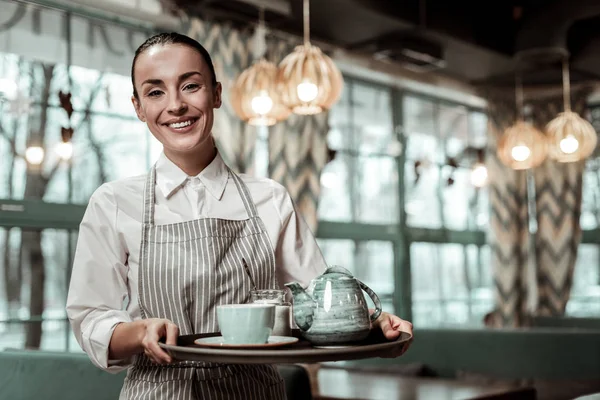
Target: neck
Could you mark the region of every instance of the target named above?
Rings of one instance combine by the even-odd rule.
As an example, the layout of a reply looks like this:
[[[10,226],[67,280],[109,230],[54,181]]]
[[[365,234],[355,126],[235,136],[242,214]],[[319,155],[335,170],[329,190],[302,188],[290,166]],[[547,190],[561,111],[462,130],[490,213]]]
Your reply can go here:
[[[166,149],[164,151],[166,157],[170,160],[189,176],[196,176],[206,168],[213,160],[217,154],[217,150],[212,141],[212,140],[202,149],[203,150],[185,154],[177,153],[174,154]]]

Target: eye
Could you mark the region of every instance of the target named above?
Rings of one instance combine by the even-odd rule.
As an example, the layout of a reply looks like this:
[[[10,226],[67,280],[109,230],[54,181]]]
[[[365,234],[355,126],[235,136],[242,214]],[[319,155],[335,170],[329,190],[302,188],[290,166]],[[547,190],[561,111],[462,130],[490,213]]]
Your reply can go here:
[[[162,91],[158,90],[152,90],[146,95],[149,97],[157,97],[161,95],[162,93]]]
[[[201,86],[200,85],[195,83],[191,83],[184,86],[184,90],[192,91],[197,89]]]

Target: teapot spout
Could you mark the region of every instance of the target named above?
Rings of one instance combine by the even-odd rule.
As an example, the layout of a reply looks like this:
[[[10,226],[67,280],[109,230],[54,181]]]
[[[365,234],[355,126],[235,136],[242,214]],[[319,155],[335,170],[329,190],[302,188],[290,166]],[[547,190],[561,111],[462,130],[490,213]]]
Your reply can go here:
[[[299,329],[304,332],[309,330],[313,322],[313,316],[316,305],[315,301],[313,299],[299,283],[294,282],[284,284],[289,288],[293,297],[293,304],[292,311],[295,322]]]

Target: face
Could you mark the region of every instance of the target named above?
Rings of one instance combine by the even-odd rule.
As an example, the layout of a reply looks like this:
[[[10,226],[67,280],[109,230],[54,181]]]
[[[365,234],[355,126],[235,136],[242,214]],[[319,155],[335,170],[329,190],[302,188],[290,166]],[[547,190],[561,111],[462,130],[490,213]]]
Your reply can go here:
[[[177,44],[155,45],[139,55],[135,65],[135,84],[139,99],[132,97],[132,101],[139,119],[147,124],[150,131],[163,146],[165,154],[172,157],[190,155],[213,145],[210,139],[214,116],[214,109],[221,107],[221,87],[220,83],[213,87],[210,69],[199,52],[189,46]]]

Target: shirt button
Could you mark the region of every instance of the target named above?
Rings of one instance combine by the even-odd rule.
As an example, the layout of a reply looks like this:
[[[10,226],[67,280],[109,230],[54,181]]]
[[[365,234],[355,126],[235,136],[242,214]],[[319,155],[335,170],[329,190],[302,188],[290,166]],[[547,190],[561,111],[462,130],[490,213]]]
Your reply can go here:
[[[202,183],[198,177],[192,177],[194,178],[189,178],[190,185],[194,190],[198,190],[201,188],[202,184]]]

